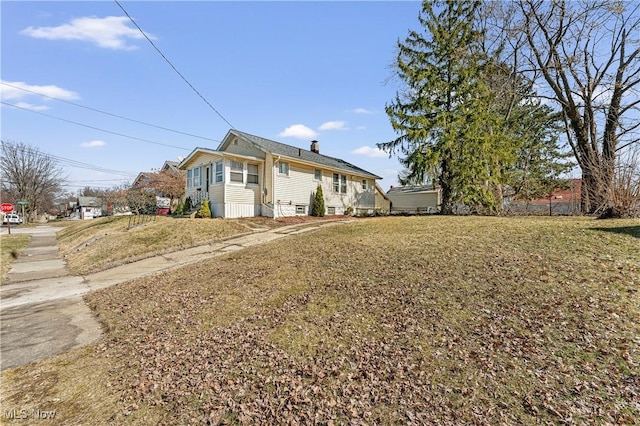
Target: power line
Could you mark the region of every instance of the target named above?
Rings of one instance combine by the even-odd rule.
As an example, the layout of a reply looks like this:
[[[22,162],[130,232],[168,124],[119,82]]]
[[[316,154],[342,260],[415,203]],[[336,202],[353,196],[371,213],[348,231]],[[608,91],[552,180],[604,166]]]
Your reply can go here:
[[[136,173],[122,171],[104,168],[100,166],[96,166],[91,164],[78,161],[43,152],[42,151],[25,146],[22,150],[32,155],[42,157],[49,157],[58,164],[73,167],[87,169],[94,171],[118,175],[128,177],[133,177]],[[2,144],[4,144],[3,140]]]
[[[48,114],[22,107],[2,101],[0,101],[1,104],[9,106],[26,111],[44,116],[80,126],[104,132],[123,137],[140,141],[157,145],[189,151],[189,149],[177,146],[161,143],[120,133],[84,124],[58,117]]]
[[[5,85],[20,90],[31,93],[51,99],[62,102],[82,108],[107,115],[118,118],[130,121],[135,123],[144,125],[192,137],[215,142],[221,142],[218,140],[196,135],[185,132],[179,131],[148,123],[111,113],[87,106],[68,101],[63,99],[57,98],[41,93],[4,82],[0,80],[0,84]]]
[[[123,7],[118,0],[114,0],[115,2],[146,39],[170,66],[184,81],[216,114],[233,129],[236,128],[208,101],[200,93],[178,70],[147,35]]]

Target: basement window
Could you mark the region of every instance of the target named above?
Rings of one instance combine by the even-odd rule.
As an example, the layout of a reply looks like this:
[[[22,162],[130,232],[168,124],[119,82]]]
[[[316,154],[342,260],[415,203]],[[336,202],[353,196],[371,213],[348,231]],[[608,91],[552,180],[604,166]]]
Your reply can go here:
[[[330,215],[335,215],[336,213],[336,208],[334,207],[328,207],[327,210],[327,214]]]
[[[296,205],[296,214],[306,214],[306,206],[304,205]]]

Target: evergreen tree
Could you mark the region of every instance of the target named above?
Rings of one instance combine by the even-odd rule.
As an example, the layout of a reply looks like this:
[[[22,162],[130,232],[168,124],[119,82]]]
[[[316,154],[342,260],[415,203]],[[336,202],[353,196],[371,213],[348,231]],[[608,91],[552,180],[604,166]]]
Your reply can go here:
[[[502,134],[503,118],[491,110],[492,94],[482,77],[483,69],[489,61],[480,46],[481,33],[474,28],[474,20],[480,6],[478,1],[423,1],[419,21],[424,28],[423,32],[411,31],[404,42],[398,42],[399,52],[396,59],[397,75],[408,86],[406,91],[397,94],[395,100],[385,107],[393,128],[400,136],[389,142],[378,144],[379,148],[392,154],[398,151],[405,156],[399,160],[410,172],[407,178],[420,181],[435,179],[442,190],[442,214],[450,214],[458,201],[473,208],[494,209],[498,204],[491,187],[503,179],[501,172],[505,164],[514,161],[514,151],[509,139]]]
[[[201,206],[196,214],[196,217],[201,218],[211,218],[211,211],[209,207],[209,203],[207,199],[208,198],[204,198],[202,202]]]
[[[311,215],[319,217],[324,217],[325,213],[325,207],[322,186],[318,184],[313,203]]]
[[[511,128],[522,142],[517,151],[517,160],[507,171],[508,177],[507,181],[509,189],[505,195],[511,197],[517,201],[528,201],[549,196],[554,189],[567,187],[568,181],[562,177],[576,165],[567,160],[573,153],[563,151],[558,143],[559,134],[562,129],[561,117],[546,105],[526,104],[528,105],[520,105],[513,115]]]

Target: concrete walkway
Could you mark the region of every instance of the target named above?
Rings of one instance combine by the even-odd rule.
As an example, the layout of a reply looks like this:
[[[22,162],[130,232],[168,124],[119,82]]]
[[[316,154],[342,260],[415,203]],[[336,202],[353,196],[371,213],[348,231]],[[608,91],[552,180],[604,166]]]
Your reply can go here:
[[[93,343],[101,334],[101,329],[92,312],[84,302],[82,296],[90,291],[197,262],[256,245],[262,244],[288,236],[349,222],[349,218],[332,221],[321,221],[291,225],[270,230],[261,230],[215,243],[195,247],[126,264],[100,272],[84,276],[71,276],[58,252],[56,233],[61,229],[45,225],[32,228],[12,228],[12,234],[25,233],[33,235],[29,245],[16,260],[7,276],[6,283],[0,286],[0,369],[4,370],[46,358],[71,349]],[[4,227],[0,233],[5,236],[8,231]]]

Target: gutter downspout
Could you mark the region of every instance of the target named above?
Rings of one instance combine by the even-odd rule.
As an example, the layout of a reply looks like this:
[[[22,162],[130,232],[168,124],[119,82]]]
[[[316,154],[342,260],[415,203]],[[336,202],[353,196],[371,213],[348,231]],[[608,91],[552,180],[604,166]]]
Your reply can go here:
[[[274,218],[275,220],[278,216],[277,213],[276,204],[275,181],[276,177],[275,168],[275,164],[279,163],[281,158],[280,154],[277,159],[274,162],[274,164],[272,168],[272,204],[273,208]]]

